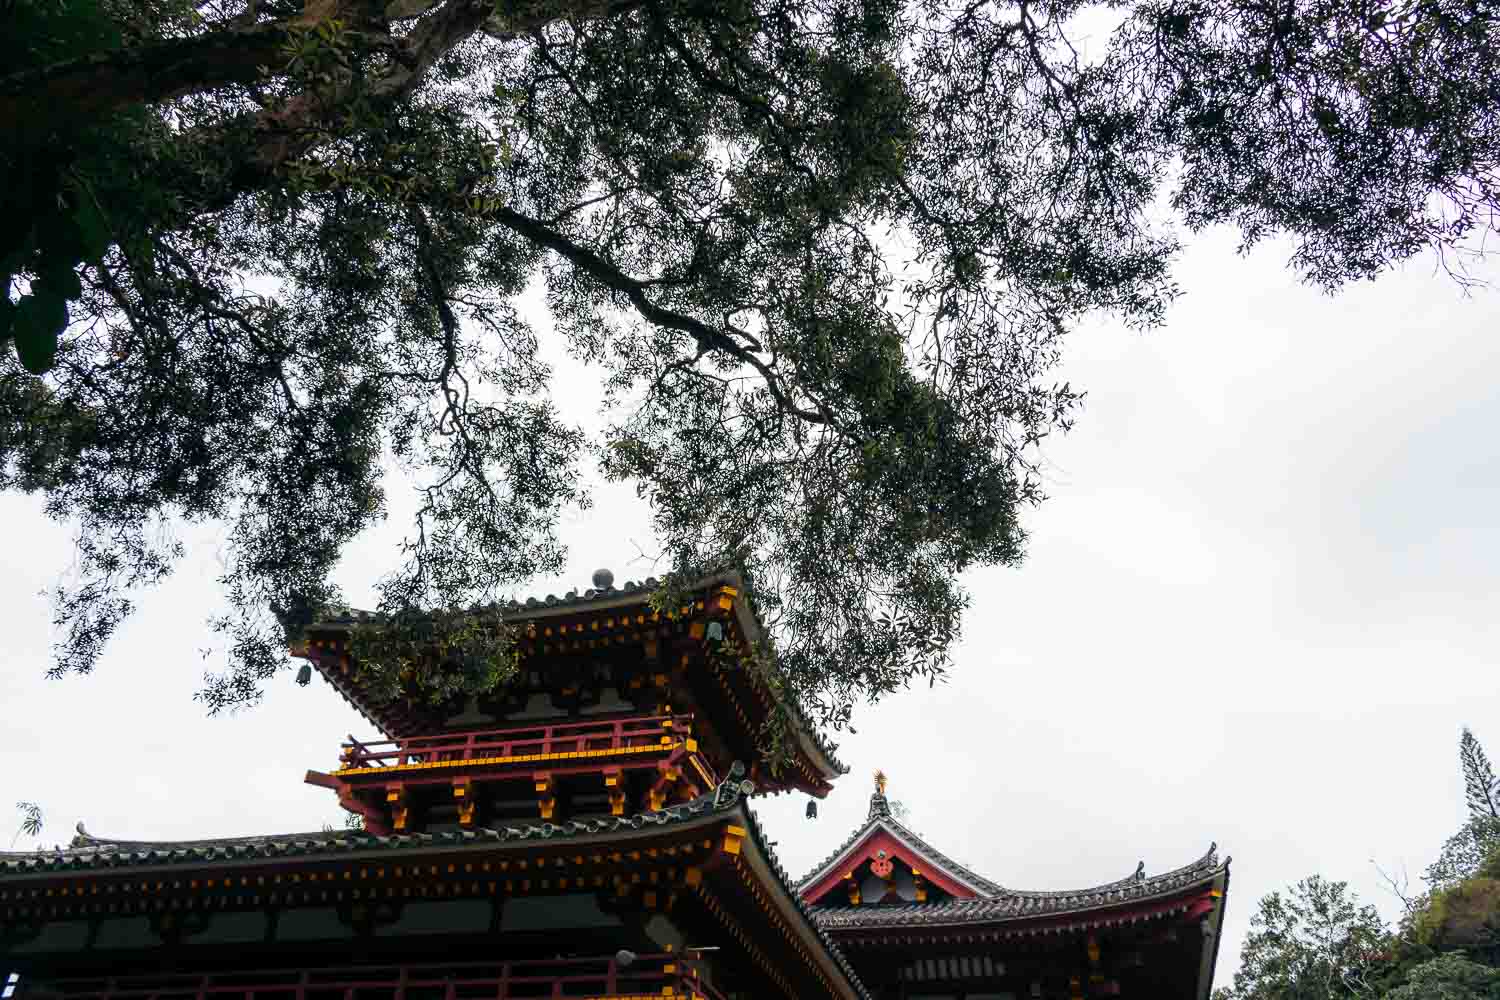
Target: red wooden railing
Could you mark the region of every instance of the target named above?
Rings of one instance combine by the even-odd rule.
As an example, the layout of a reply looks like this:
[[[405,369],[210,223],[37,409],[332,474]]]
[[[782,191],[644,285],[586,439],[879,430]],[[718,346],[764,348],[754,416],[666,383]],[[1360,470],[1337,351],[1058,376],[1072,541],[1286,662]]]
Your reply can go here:
[[[620,719],[575,722],[462,733],[453,733],[365,743],[350,736],[344,744],[341,759],[345,768],[377,768],[418,763],[541,754],[609,750],[661,744],[661,736],[691,732],[692,715],[653,715]]]
[[[723,995],[699,979],[680,955],[640,955],[624,967],[614,958],[571,959],[425,965],[267,970],[37,981],[22,977],[15,997],[60,1000],[338,1000],[518,1000],[522,998],[624,997],[665,994],[668,987],[679,996],[724,1000]]]

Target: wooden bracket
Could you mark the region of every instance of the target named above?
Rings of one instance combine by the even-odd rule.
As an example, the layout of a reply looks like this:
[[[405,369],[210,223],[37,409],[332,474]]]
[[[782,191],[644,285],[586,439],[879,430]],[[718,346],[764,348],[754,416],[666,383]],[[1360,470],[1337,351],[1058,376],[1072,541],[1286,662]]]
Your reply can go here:
[[[386,801],[390,809],[392,820],[392,829],[397,832],[403,832],[409,829],[409,802],[407,796],[406,789],[400,784],[387,785]]]
[[[473,787],[469,777],[454,779],[452,786],[452,791],[458,807],[459,822],[461,827],[470,827],[474,825],[476,806],[473,794]]]
[[[538,772],[533,775],[535,789],[538,799],[540,817],[545,820],[551,820],[555,817],[556,805],[556,786],[552,775],[547,772]]]
[[[604,782],[610,805],[611,815],[616,816],[623,816],[625,811],[625,791],[623,774],[617,767],[604,770]]]

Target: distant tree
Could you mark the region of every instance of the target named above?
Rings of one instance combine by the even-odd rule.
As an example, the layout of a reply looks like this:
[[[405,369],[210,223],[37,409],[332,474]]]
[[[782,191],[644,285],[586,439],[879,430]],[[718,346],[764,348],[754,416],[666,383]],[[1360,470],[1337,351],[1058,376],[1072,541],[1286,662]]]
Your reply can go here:
[[[1433,890],[1448,888],[1463,880],[1474,877],[1490,857],[1500,850],[1500,783],[1482,746],[1466,726],[1460,736],[1459,758],[1470,816],[1461,829],[1445,842],[1438,857],[1426,870],[1425,879]]]
[[[1432,959],[1413,968],[1407,975],[1406,984],[1384,994],[1385,1000],[1500,1000],[1500,969],[1474,962],[1457,953],[1449,953]]]
[[[1500,819],[1486,816],[1473,816],[1452,836],[1443,845],[1437,859],[1427,867],[1424,877],[1431,891],[1445,889],[1476,875],[1489,858],[1500,848]]]
[[[1465,785],[1467,802],[1472,816],[1500,820],[1500,783],[1483,748],[1470,730],[1466,726],[1461,733],[1459,754]]]
[[[1272,4],[1243,0],[975,0],[26,0],[0,7],[0,488],[43,494],[47,512],[78,527],[77,574],[55,593],[56,672],[88,672],[137,600],[181,559],[180,522],[223,524],[226,670],[202,691],[211,710],[251,703],[314,618],[341,602],[330,574],[353,540],[386,513],[382,459],[410,474],[417,513],[378,590],[394,636],[362,663],[372,682],[402,676],[454,697],[504,679],[509,638],[500,622],[463,615],[565,565],[556,529],[562,510],[584,503],[582,463],[636,485],[650,504],[665,565],[681,578],[726,565],[742,568],[794,692],[823,723],[843,724],[851,703],[945,671],[966,603],[962,573],[1022,558],[1022,511],[1042,498],[1038,444],[1074,420],[1081,393],[1056,377],[1065,332],[1091,313],[1157,325],[1177,291],[1170,268],[1184,232],[1229,224],[1248,246],[1282,235],[1297,274],[1327,289],[1375,276],[1427,249],[1451,267],[1487,238],[1500,207],[1500,45],[1489,6],[1464,0]],[[573,352],[602,371],[609,425],[592,441],[550,400],[549,352]],[[542,287],[551,322],[535,325],[517,309],[527,289]],[[463,662],[405,656],[412,635]],[[1106,19],[1113,25],[1085,57],[1077,41]],[[422,631],[436,614],[452,637]]]
[[[32,802],[22,801],[17,803],[17,808],[21,816],[21,823],[10,844],[12,848],[22,834],[32,837],[39,836],[44,826],[43,812],[38,804]]]
[[[1361,905],[1346,883],[1310,876],[1284,892],[1273,892],[1261,899],[1241,954],[1241,965],[1231,985],[1215,991],[1215,1000],[1341,1000],[1377,996],[1376,976],[1390,948],[1389,930],[1373,906]]]

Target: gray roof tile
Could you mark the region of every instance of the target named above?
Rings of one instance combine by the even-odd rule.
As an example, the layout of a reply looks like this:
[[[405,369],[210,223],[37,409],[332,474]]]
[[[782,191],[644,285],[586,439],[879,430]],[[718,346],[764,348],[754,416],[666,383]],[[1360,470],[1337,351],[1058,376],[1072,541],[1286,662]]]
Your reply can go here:
[[[729,814],[739,806],[748,832],[781,883],[795,909],[844,974],[860,998],[871,999],[851,965],[802,900],[762,832],[756,813],[742,803],[755,790],[752,782],[745,780],[743,766],[737,764],[718,788],[690,802],[626,817],[608,817],[559,823],[530,824],[450,832],[402,834],[379,836],[358,831],[312,832],[187,841],[147,841],[101,838],[88,834],[81,822],[68,848],[30,852],[0,852],[0,883],[9,877],[166,864],[187,864],[261,858],[328,855],[399,849],[419,849],[491,842],[542,840],[640,830],[652,826],[668,826],[718,814]]]
[[[828,930],[865,929],[985,923],[1077,914],[1171,896],[1197,886],[1209,884],[1230,866],[1230,858],[1220,861],[1214,844],[1206,854],[1192,863],[1155,876],[1145,876],[1143,865],[1130,877],[1096,887],[1062,891],[1027,891],[1005,890],[990,898],[956,899],[926,904],[910,903],[855,906],[818,905],[810,908],[814,919]]]

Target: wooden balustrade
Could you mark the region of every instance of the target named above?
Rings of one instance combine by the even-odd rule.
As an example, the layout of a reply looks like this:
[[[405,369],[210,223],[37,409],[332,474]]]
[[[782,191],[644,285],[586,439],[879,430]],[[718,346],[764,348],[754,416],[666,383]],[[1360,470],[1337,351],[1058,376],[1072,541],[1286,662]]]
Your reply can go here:
[[[367,743],[350,736],[342,746],[343,769],[399,767],[417,763],[479,759],[500,759],[534,755],[593,752],[660,745],[663,736],[686,735],[691,731],[692,715],[654,715],[620,719],[584,721],[468,732],[449,733]]]
[[[723,995],[703,982],[685,955],[638,955],[626,966],[614,958],[599,958],[456,963],[437,965],[357,966],[219,972],[39,981],[23,978],[17,985],[16,1000],[360,1000],[519,1000],[523,998],[620,998],[671,995],[708,1000],[723,1000]]]

